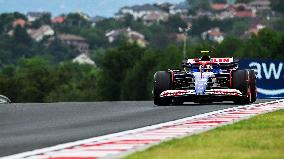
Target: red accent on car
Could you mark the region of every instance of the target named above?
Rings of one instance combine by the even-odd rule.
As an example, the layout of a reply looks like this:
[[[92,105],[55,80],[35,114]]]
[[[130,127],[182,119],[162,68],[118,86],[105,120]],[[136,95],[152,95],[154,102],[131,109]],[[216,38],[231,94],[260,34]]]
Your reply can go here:
[[[224,58],[223,61],[224,62],[229,63],[230,60],[228,58]]]
[[[247,83],[248,85],[248,90],[247,97],[251,96],[250,85],[250,75],[249,71],[247,71],[248,75]]]
[[[255,85],[255,89],[256,96],[257,98],[257,89],[256,85]],[[256,84],[256,80],[255,78],[255,83]]]
[[[236,92],[230,91],[214,91],[213,94],[218,95],[233,95],[238,96],[240,95]]]
[[[174,81],[174,72],[175,71],[171,70],[171,77],[173,83]]]
[[[230,69],[230,88],[232,88],[232,69]]]
[[[212,64],[216,64],[216,63],[209,61],[200,61],[192,64],[199,64],[204,66],[205,65]]]
[[[230,58],[212,58],[212,61],[216,63],[229,63],[230,62]]]
[[[167,91],[162,94],[162,96],[166,97],[169,96],[174,96],[175,97],[183,95],[187,93],[187,91],[185,90],[182,90],[174,92],[169,92]]]

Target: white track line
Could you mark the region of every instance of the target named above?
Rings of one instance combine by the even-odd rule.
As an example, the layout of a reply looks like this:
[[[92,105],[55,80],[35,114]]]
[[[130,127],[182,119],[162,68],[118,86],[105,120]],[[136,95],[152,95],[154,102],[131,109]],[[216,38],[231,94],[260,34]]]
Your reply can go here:
[[[2,159],[15,159],[24,158],[35,159],[72,158],[83,158],[87,157],[98,158],[119,158],[136,151],[145,149],[149,147],[174,138],[178,138],[188,136],[210,130],[223,125],[231,124],[235,122],[249,118],[256,115],[274,111],[281,109],[284,109],[284,100],[276,100],[276,101],[240,106],[220,110],[198,115],[177,120],[159,124],[112,134],[77,141],[41,149],[31,151],[17,154],[5,157]]]

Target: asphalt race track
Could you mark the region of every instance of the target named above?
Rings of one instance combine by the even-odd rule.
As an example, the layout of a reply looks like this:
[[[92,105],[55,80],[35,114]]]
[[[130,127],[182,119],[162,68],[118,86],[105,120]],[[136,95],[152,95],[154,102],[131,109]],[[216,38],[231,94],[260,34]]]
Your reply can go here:
[[[0,157],[51,146],[68,142],[114,133],[122,131],[151,125],[200,114],[226,108],[237,106],[229,102],[206,105],[202,105],[191,103],[187,103],[181,106],[168,106],[160,107],[154,106],[152,101],[127,101],[123,102],[104,102],[82,103],[62,103],[40,104],[0,104]],[[269,100],[258,100],[256,103],[268,101]]]

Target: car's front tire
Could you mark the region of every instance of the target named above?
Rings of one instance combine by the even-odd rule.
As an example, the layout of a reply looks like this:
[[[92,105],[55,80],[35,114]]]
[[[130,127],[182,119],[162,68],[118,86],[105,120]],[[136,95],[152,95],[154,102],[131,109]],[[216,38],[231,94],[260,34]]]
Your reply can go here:
[[[169,98],[164,98],[160,97],[160,95],[163,91],[171,89],[170,88],[170,84],[171,80],[170,75],[167,71],[159,71],[154,74],[154,86],[153,90],[154,100],[154,104],[159,106],[163,106],[171,104],[171,99]]]

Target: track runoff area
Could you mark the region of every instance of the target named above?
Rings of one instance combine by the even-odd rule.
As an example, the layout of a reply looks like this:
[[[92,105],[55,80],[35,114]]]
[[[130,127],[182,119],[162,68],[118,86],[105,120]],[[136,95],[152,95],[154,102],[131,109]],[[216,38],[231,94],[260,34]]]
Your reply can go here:
[[[103,158],[120,158],[135,152],[140,151],[163,142],[176,138],[180,138],[200,133],[225,125],[230,124],[253,117],[257,115],[284,109],[284,99],[264,103],[245,105],[235,107],[211,112],[177,120],[159,124],[122,132],[98,137],[91,138],[74,142],[72,142],[55,146],[17,154],[5,157],[2,159],[16,159],[20,158],[33,159],[65,159],[70,158],[74,159],[78,158],[82,159],[86,158],[90,159]]]

